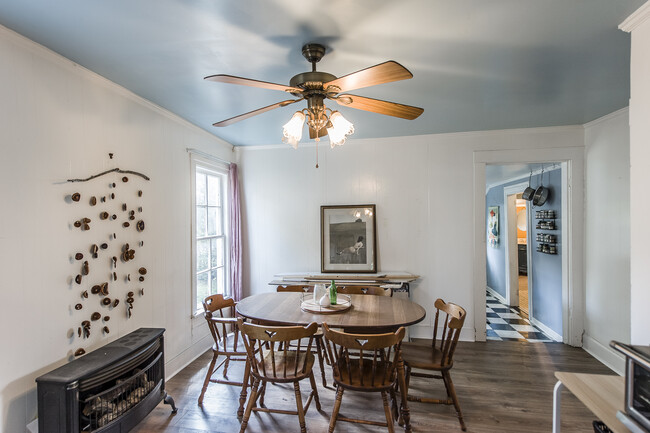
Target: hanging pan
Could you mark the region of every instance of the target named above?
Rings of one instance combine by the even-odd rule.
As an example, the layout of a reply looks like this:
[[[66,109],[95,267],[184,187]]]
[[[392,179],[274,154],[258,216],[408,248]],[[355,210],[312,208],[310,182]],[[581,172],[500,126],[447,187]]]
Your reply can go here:
[[[540,185],[535,191],[533,198],[533,206],[540,206],[544,205],[548,198],[549,192],[548,188],[543,186],[543,177],[544,169],[542,166],[542,171],[540,175]]]
[[[535,191],[530,185],[532,176],[532,169],[529,178],[529,183],[527,188],[525,188],[524,192],[523,190],[522,197],[524,200],[531,201],[533,198]]]

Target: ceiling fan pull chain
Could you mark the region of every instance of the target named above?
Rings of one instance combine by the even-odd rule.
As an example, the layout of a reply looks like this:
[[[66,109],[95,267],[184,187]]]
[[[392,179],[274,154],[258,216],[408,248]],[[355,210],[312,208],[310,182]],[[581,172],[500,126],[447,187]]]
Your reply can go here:
[[[315,168],[319,169],[318,158],[318,150],[320,138],[319,138],[317,134],[317,137],[315,138],[316,144],[316,164]],[[318,132],[316,133],[318,134]]]

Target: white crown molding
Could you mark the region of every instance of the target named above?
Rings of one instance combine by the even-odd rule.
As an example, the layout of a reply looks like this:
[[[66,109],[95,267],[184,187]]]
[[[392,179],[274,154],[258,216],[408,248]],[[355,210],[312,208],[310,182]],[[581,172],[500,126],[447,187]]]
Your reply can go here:
[[[573,125],[523,128],[513,129],[489,130],[459,132],[428,134],[424,134],[409,136],[408,137],[415,139],[419,137],[448,138],[463,137],[487,137],[503,135],[540,134],[541,133],[556,133],[569,132],[579,130],[583,130],[583,125]],[[274,144],[272,145],[240,145],[235,147],[242,150],[260,150],[283,149],[292,149],[290,145],[286,144]],[[405,136],[399,136],[397,137],[367,138],[351,139],[347,139],[345,146],[349,143],[353,143],[355,140],[361,142],[370,140],[374,141],[383,140],[392,140],[407,137]],[[316,142],[298,143],[298,149],[303,148],[316,147]],[[329,148],[329,141],[321,142],[320,146],[326,145]]]
[[[324,142],[320,142],[320,144],[313,142],[299,143],[297,149],[295,149],[290,145],[286,143],[269,145],[252,145],[248,146],[246,145],[234,146],[239,151],[246,151],[269,150],[279,150],[277,149],[295,151],[304,148],[313,148],[317,146],[317,145],[322,147],[324,146],[329,148],[329,141]],[[351,140],[347,140],[345,146],[352,142]]]
[[[15,43],[19,46],[45,59],[66,69],[74,74],[83,76],[97,84],[110,89],[116,93],[161,115],[183,126],[193,130],[206,136],[220,145],[228,147],[231,151],[235,150],[233,145],[179,116],[156,104],[138,95],[110,80],[86,68],[34,41],[6,27],[0,25],[0,36],[5,37]]]
[[[608,114],[589,122],[584,124],[583,127],[586,129],[590,128],[596,125],[613,119],[621,116],[629,114],[629,107],[625,107],[623,108]]]
[[[640,25],[650,18],[650,1],[648,1],[629,16],[617,27],[621,30],[629,33],[636,29]]]

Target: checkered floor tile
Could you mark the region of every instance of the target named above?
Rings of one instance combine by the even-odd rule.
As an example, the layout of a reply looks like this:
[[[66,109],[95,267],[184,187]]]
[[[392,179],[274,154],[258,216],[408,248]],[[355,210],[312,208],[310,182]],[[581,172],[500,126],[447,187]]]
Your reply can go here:
[[[487,335],[487,340],[506,341],[550,342],[554,342],[551,338],[529,322],[528,314],[522,311],[517,307],[510,307],[503,304],[496,298],[486,292],[486,311],[487,323],[486,327]]]

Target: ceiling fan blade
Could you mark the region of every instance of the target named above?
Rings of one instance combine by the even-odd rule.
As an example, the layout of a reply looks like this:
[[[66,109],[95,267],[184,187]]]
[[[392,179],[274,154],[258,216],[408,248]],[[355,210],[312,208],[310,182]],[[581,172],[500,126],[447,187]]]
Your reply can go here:
[[[339,105],[345,106],[353,108],[411,120],[415,119],[421,115],[424,110],[421,108],[392,102],[380,100],[348,94],[343,94],[334,99]]]
[[[302,93],[302,89],[285,85],[267,82],[224,74],[219,74],[217,75],[208,76],[204,78],[206,80],[231,84],[235,84],[281,91],[292,93]]]
[[[225,127],[240,121],[271,110],[289,105],[302,100],[303,99],[298,99],[294,100],[287,100],[283,101],[242,114],[219,122],[213,124],[213,126],[220,127]]]
[[[320,138],[327,136],[327,129],[325,128],[323,128],[319,131],[318,136]],[[310,139],[314,139],[317,137],[316,130],[309,128]]]
[[[338,92],[353,90],[380,84],[412,78],[413,74],[400,64],[394,61],[388,61],[338,78],[322,85],[326,90],[328,86],[335,86],[340,89]]]

